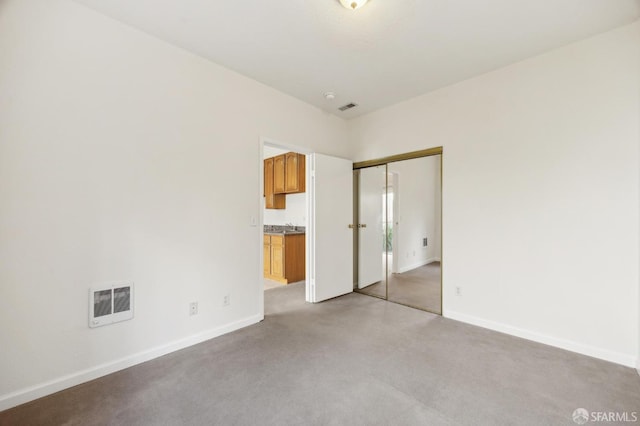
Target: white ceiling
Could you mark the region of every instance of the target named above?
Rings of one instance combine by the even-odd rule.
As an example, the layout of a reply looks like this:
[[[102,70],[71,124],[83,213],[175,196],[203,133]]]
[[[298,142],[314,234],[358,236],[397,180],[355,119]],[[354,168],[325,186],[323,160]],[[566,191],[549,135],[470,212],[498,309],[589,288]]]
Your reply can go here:
[[[351,118],[492,70],[636,20],[640,15],[640,0],[370,0],[366,6],[356,11],[347,10],[334,0],[75,0],[96,10],[318,107],[345,118]],[[344,113],[336,108],[351,101],[360,106]],[[336,99],[327,101],[322,94],[334,90]]]

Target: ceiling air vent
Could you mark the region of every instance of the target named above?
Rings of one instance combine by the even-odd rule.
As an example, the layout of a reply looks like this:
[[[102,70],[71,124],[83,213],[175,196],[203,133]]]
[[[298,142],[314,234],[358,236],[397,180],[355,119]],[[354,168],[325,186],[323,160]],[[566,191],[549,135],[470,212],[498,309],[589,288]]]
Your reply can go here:
[[[339,110],[344,112],[345,111],[353,108],[358,106],[358,105],[354,103],[350,103],[338,108]]]

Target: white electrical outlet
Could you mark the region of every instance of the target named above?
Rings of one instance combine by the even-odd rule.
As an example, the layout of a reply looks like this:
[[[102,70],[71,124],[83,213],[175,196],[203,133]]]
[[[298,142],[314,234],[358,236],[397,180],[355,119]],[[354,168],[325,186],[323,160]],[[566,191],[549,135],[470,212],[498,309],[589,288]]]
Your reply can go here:
[[[461,287],[457,287],[455,288],[456,296],[460,296],[462,295],[461,292]]]
[[[192,316],[198,314],[198,303],[196,302],[191,302],[189,305],[189,312],[190,316]]]
[[[230,304],[230,295],[228,294],[224,296],[223,301],[223,306],[229,306]]]

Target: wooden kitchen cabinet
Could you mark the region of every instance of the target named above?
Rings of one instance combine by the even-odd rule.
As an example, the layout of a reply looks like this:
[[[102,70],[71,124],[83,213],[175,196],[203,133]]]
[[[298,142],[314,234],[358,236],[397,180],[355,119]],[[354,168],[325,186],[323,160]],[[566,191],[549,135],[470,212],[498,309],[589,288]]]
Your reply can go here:
[[[271,274],[273,278],[280,279],[285,279],[285,258],[284,254],[285,242],[285,236],[273,235],[271,237]]]
[[[274,194],[282,194],[286,193],[286,176],[285,178],[286,170],[286,164],[285,166],[286,159],[286,155],[285,154],[273,157],[274,165],[274,175],[273,179],[274,183]]]
[[[294,152],[290,152],[272,158],[273,160],[273,192],[276,194],[297,193],[301,193],[305,192],[305,156]]]
[[[264,277],[273,280],[286,284],[303,280],[305,279],[305,234],[285,235],[264,235],[264,246],[263,250],[264,262]]]
[[[266,277],[270,275],[271,267],[271,257],[270,250],[271,252],[270,235],[263,235],[263,252],[264,264],[263,268],[264,276]]]
[[[301,193],[305,192],[305,156],[294,152],[285,153],[285,193]]]
[[[274,158],[269,158],[264,160],[264,185],[265,207],[268,209],[286,209],[286,199],[284,194],[276,194],[274,190]]]
[[[286,209],[286,203],[285,194],[298,193],[304,193],[306,189],[305,180],[306,182],[305,173],[306,168],[305,161],[305,155],[292,152],[265,159],[264,162],[264,195],[266,199],[265,205],[267,209]]]

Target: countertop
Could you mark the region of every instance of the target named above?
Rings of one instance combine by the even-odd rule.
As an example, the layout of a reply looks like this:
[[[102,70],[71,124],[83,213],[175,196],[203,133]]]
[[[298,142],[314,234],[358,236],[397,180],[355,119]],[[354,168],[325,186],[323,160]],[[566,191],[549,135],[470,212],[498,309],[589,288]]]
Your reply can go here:
[[[305,227],[299,226],[291,226],[269,225],[265,225],[263,233],[266,235],[304,235],[306,232]]]
[[[272,231],[264,231],[265,236],[266,235],[302,235],[306,233],[304,230],[295,230],[297,231],[291,230],[274,230]]]

